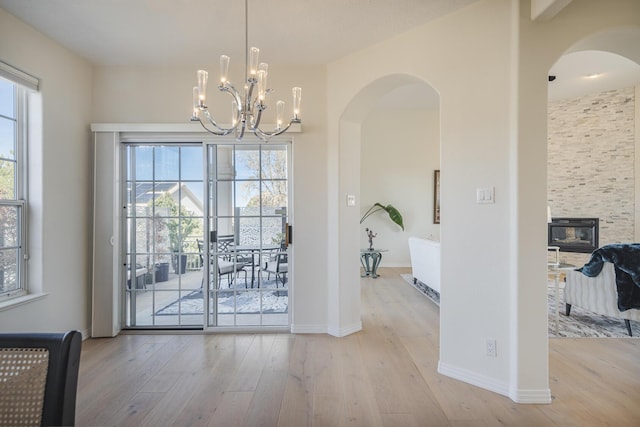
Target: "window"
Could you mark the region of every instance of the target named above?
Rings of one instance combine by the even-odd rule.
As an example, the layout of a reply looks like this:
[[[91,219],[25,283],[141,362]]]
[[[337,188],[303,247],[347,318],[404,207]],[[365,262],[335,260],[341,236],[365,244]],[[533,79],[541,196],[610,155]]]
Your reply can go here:
[[[22,72],[0,62],[0,301],[21,296],[27,294],[26,269],[26,238],[27,234],[26,219],[27,197],[26,169],[27,119],[27,87],[23,86]]]

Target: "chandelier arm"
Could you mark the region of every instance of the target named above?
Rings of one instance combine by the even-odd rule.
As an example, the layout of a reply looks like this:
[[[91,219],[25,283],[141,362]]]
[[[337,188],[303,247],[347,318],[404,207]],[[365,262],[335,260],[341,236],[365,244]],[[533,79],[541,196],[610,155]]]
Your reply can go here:
[[[252,95],[254,88],[255,84],[255,80],[249,79],[247,81],[249,85],[245,96],[245,106],[246,112],[252,115],[253,113],[252,99]]]
[[[241,125],[236,127],[236,140],[240,141],[241,140],[243,139],[246,127],[246,122],[245,120],[241,120]]]
[[[224,92],[230,93],[234,98],[238,106],[238,110],[240,110],[241,102],[242,101],[239,93],[232,84],[227,81],[224,85],[222,85],[218,86],[219,91]]]
[[[258,130],[256,131],[254,131],[254,135],[260,140],[266,143],[270,142],[269,141],[269,137],[265,136]]]
[[[225,81],[225,84],[218,87],[219,91],[229,93],[233,97],[236,104],[236,114],[235,123],[231,128],[236,128],[241,119],[242,111],[242,101],[241,97],[239,93],[231,83]]]
[[[220,131],[207,127],[205,123],[198,117],[193,117],[192,116],[191,121],[195,121],[199,122],[202,127],[208,132],[215,135],[219,136],[223,136],[229,134],[234,129],[228,130]]]
[[[254,116],[252,116],[254,119],[250,125],[250,126],[249,130],[254,131],[258,129],[260,124],[262,113],[264,109],[259,103],[257,106],[257,114]]]
[[[204,114],[208,122],[208,123],[216,130],[212,132],[209,127],[205,126],[205,124],[201,121],[200,121],[203,126],[212,133],[219,135],[227,135],[232,132],[233,132],[236,127],[237,126],[233,126],[229,128],[225,128],[217,124],[216,122],[210,114],[208,110],[204,110]]]
[[[266,132],[256,127],[257,128],[253,130],[256,135],[260,137],[260,139],[261,139],[266,142],[269,138],[280,135],[281,134],[285,132],[295,123],[300,123],[302,122],[298,119],[292,119],[286,127],[277,130],[272,132]]]
[[[199,117],[192,118],[192,120],[198,120],[204,129],[213,134],[220,136],[228,135],[236,129],[240,120],[241,110],[242,106],[240,96],[236,89],[232,85],[227,82],[227,83],[218,87],[221,92],[227,92],[233,97],[236,102],[237,108],[235,123],[229,128],[225,128],[219,125],[213,118],[205,106],[202,110],[208,122],[213,128],[208,127]]]

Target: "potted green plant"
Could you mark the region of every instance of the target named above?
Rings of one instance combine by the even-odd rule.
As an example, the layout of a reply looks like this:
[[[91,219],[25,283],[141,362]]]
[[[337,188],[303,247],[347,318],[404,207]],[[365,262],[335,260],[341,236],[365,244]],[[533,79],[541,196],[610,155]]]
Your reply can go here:
[[[184,254],[185,237],[190,236],[199,226],[197,220],[191,217],[191,213],[184,208],[179,206],[169,193],[165,193],[156,200],[156,207],[161,207],[168,208],[168,214],[169,218],[166,224],[168,230],[170,251],[173,253],[172,260],[173,267],[176,274],[183,274],[186,272],[187,254]]]
[[[395,207],[390,204],[386,205],[386,206],[378,202],[377,202],[368,209],[360,220],[360,224],[362,224],[366,218],[379,211],[386,211],[390,219],[404,230],[403,219],[402,215]]]
[[[375,213],[380,211],[384,211],[388,214],[389,218],[403,230],[404,230],[403,218],[400,212],[395,207],[390,204],[386,205],[386,206],[378,202],[377,202],[367,210],[360,220],[360,225],[370,216]],[[372,229],[366,228],[365,230],[369,239],[369,250],[373,250],[373,238],[377,236],[377,233],[374,233]]]

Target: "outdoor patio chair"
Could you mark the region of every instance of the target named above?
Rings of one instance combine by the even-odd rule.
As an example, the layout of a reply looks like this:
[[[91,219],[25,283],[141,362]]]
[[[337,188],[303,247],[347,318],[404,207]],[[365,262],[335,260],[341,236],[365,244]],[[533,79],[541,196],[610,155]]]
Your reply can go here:
[[[57,426],[70,426],[75,425],[76,397],[82,338],[79,331],[72,331],[65,333],[30,333],[0,334],[0,426],[28,425]]]
[[[244,272],[245,288],[247,285],[247,272],[245,269],[245,264],[237,261],[231,258],[230,254],[226,254],[222,255],[219,255],[217,260],[218,276],[218,288],[220,288],[223,275],[227,277],[229,289],[241,271]],[[204,265],[203,258],[203,243],[201,240],[197,240],[198,250],[199,248],[199,255],[203,266]],[[203,275],[202,284],[204,283],[204,277]],[[219,253],[223,251],[219,251]]]
[[[217,252],[219,253],[221,258],[227,261],[231,261],[233,248],[235,244],[235,239],[234,235],[221,235],[217,237]]]
[[[217,242],[218,252],[224,261],[233,261],[248,266],[253,266],[254,262],[253,254],[248,253],[241,251],[236,251],[236,240],[234,235],[221,235],[217,237]]]
[[[244,264],[233,261],[227,261],[222,259],[218,259],[218,287],[220,288],[223,274],[227,276],[228,284],[229,289],[240,272],[244,272],[245,289],[247,286],[247,272]]]
[[[270,278],[271,273],[275,274],[276,280],[276,288],[278,284],[278,280],[280,280],[284,288],[284,286],[287,280],[288,266],[288,256],[287,252],[281,251],[272,252],[269,257],[264,264],[263,269],[267,274],[267,279],[271,279]]]

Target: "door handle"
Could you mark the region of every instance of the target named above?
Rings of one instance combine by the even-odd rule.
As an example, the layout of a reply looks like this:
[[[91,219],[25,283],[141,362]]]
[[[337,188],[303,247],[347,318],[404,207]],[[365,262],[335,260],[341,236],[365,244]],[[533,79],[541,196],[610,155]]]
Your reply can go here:
[[[285,223],[285,249],[288,248],[289,245],[292,244],[292,226],[287,223]]]

